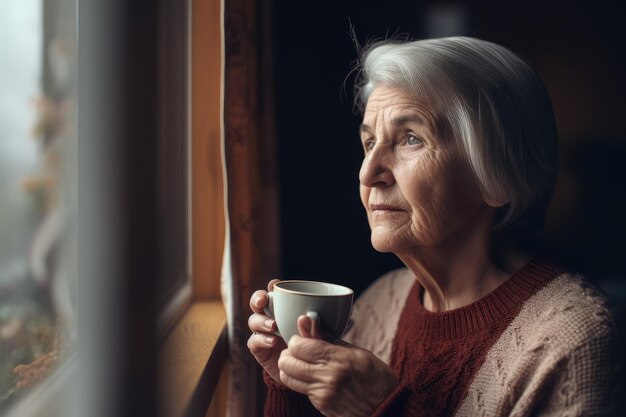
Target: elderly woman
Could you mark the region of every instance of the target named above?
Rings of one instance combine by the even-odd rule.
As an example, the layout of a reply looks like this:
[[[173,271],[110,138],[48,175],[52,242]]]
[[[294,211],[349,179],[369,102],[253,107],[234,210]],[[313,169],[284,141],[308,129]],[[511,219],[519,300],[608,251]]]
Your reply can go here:
[[[249,349],[263,369],[268,391],[265,416],[486,416],[611,415],[617,377],[613,361],[614,325],[604,297],[583,279],[532,253],[533,245],[541,234],[545,212],[556,181],[556,128],[549,98],[540,79],[519,57],[500,45],[472,38],[458,37],[401,43],[382,42],[363,51],[356,99],[364,113],[360,131],[364,154],[360,175],[360,195],[370,223],[372,244],[378,251],[395,253],[408,268],[390,272],[376,281],[356,302],[345,341],[326,341],[307,316],[298,318],[299,332],[287,344],[273,333],[276,324],[262,312],[268,300],[266,291],[256,291],[251,298]]]

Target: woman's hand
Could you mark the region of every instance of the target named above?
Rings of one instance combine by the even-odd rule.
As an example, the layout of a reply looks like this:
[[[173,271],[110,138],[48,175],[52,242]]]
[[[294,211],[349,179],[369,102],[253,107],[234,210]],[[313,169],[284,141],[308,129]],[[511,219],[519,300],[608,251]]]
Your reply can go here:
[[[282,351],[278,364],[280,379],[285,386],[297,392],[307,395],[314,406],[324,415],[330,417],[343,417],[370,416],[398,384],[397,378],[389,366],[368,351],[346,343],[337,344],[329,343],[321,339],[315,322],[305,316],[301,316],[298,321],[299,332],[303,337],[293,336],[289,342],[287,349]]]
[[[278,384],[283,385],[279,377],[279,372],[277,363],[281,352],[287,347],[282,338],[272,333],[277,329],[276,322],[265,314],[263,308],[267,305],[269,298],[266,291],[260,290],[252,295],[250,301],[250,307],[254,313],[249,317],[248,324],[250,329],[253,333],[250,337],[247,343],[248,348],[258,362]],[[268,282],[268,291],[271,291],[275,283],[280,281],[276,279]]]

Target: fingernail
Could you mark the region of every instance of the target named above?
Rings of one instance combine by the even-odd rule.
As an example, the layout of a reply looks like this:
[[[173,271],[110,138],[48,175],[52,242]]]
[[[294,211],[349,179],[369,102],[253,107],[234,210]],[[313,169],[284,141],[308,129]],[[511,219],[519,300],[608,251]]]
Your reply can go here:
[[[269,330],[271,330],[274,323],[274,321],[270,319],[269,319],[264,322],[265,327]]]
[[[268,345],[272,345],[275,339],[272,337],[266,337],[266,339],[265,340]]]

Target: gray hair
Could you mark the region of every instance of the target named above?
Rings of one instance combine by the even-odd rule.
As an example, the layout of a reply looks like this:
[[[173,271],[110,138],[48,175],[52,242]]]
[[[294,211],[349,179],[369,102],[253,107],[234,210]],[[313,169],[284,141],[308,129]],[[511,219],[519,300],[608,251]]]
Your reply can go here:
[[[371,92],[379,85],[403,90],[410,96],[431,108],[438,127],[444,129],[461,143],[485,199],[502,203],[497,230],[536,228],[542,229],[546,210],[554,190],[557,172],[557,159],[556,126],[549,96],[541,80],[527,64],[508,49],[493,43],[469,37],[450,37],[408,42],[386,41],[367,46],[361,54],[358,67],[359,73],[355,87],[355,104],[363,112]]]

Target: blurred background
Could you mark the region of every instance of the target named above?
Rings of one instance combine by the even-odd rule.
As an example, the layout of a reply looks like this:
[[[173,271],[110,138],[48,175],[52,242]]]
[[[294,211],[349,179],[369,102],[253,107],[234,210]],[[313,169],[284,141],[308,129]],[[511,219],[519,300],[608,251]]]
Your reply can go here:
[[[23,1],[4,1],[0,3],[0,159],[0,412],[8,409],[54,373],[66,368],[66,360],[74,354],[77,327],[76,312],[76,266],[75,229],[72,218],[76,205],[76,176],[74,155],[76,150],[74,77],[75,73],[75,5],[73,1],[61,0],[47,1],[27,0]]]

